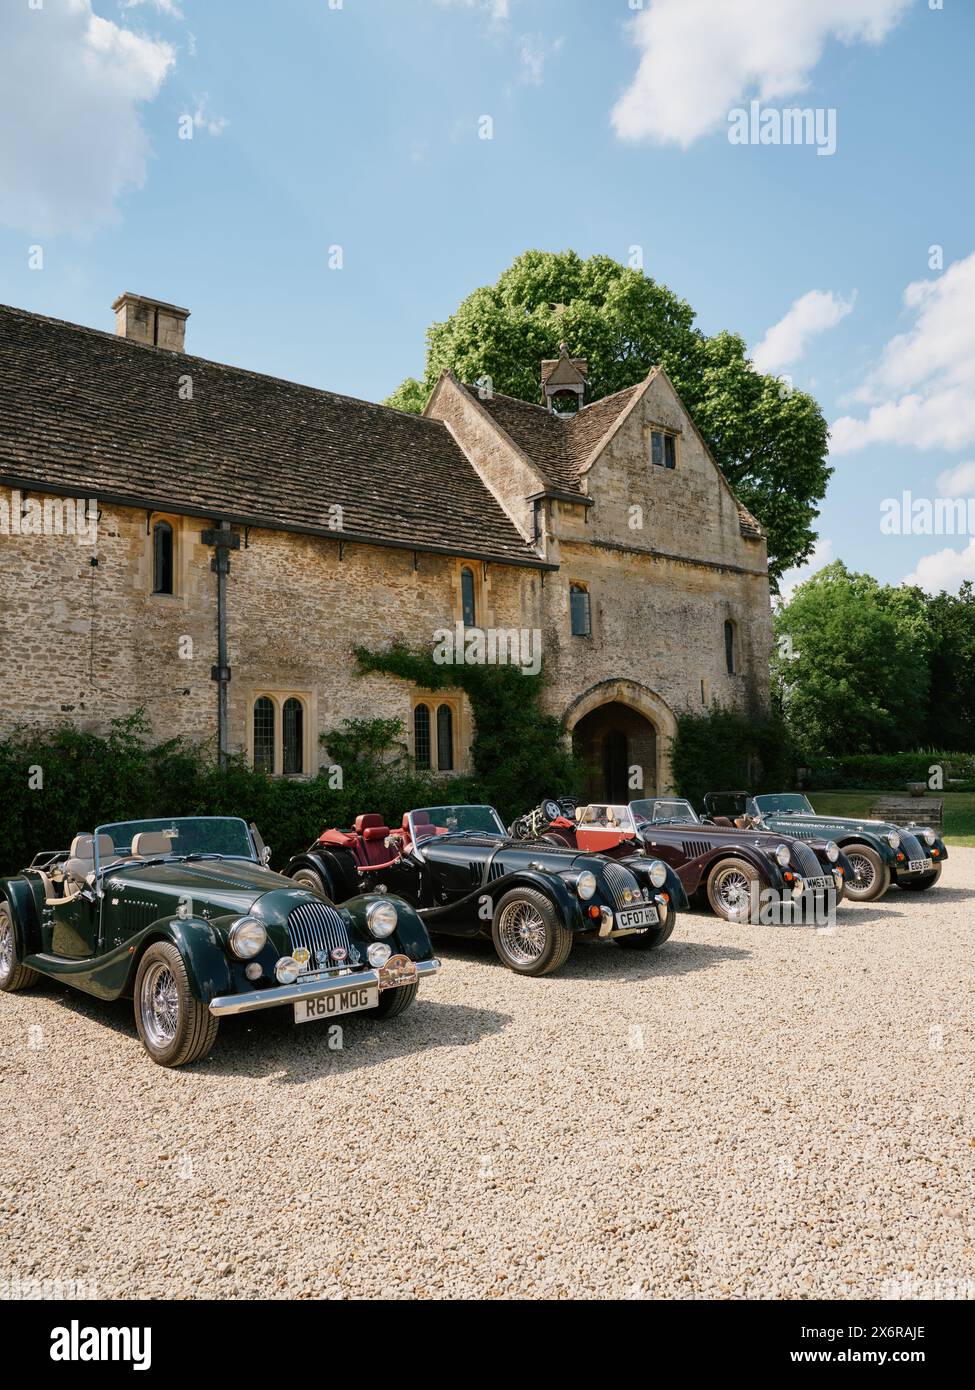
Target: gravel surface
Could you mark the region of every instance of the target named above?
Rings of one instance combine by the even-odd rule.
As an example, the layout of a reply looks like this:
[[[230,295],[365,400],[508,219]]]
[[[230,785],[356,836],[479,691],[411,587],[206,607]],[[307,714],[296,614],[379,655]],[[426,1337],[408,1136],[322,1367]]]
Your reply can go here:
[[[841,908],[836,931],[730,925],[703,913],[682,914],[670,943],[646,958],[598,943],[578,945],[559,975],[537,981],[512,976],[485,946],[439,939],[446,967],[403,1018],[389,1024],[347,1021],[342,1051],[331,1047],[327,1024],[294,1027],[285,1011],[224,1022],[211,1058],[187,1071],[163,1071],[143,1056],[128,1003],[105,1005],[54,984],[0,999],[0,1281],[80,1281],[99,1297],[665,1297],[800,1298],[975,1297],[975,1085],[973,1079],[975,849],[955,849],[935,892],[913,896],[894,889],[881,904]]]

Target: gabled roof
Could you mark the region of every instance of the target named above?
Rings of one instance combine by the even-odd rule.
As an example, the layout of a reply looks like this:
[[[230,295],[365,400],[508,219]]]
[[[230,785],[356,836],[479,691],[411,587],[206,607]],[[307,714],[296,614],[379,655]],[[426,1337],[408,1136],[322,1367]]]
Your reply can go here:
[[[462,386],[527,456],[551,489],[586,496],[582,481],[599,447],[622,422],[624,417],[642,393],[659,374],[669,381],[662,367],[656,365],[642,382],[595,401],[569,416],[554,415],[546,407],[497,393],[483,398],[477,386]],[[735,496],[742,534],[759,539],[765,534],[759,522]],[[692,419],[690,424],[728,490],[734,494]]]
[[[441,422],[14,309],[0,306],[0,483],[278,529],[323,534],[333,538],[544,566]],[[192,378],[192,400],[180,399],[180,377]],[[335,503],[343,508],[343,530],[330,526]]]

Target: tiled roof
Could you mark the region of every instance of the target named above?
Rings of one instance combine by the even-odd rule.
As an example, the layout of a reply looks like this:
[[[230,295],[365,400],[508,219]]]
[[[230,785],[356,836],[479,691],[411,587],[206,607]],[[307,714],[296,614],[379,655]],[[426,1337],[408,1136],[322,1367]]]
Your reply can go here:
[[[558,490],[583,494],[582,471],[600,442],[629,406],[644,384],[640,383],[588,404],[573,415],[561,418],[551,413],[546,407],[496,393],[484,399],[477,387],[465,387],[530,459],[546,480],[547,485]],[[736,497],[742,534],[748,537],[761,537],[765,534],[760,523]]]
[[[0,305],[0,482],[264,526],[514,562],[541,563],[441,422],[194,357],[139,344],[113,335]],[[335,503],[344,509],[342,533],[328,526]],[[192,400],[180,399],[179,379],[192,377]]]

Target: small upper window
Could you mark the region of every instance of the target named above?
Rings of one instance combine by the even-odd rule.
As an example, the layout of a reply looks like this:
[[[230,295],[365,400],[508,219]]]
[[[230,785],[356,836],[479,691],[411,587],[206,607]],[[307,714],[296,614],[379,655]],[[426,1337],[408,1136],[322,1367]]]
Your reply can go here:
[[[476,623],[475,585],[473,570],[465,566],[461,571],[462,616],[464,625],[472,628]]]
[[[293,696],[284,701],[282,713],[283,771],[284,775],[303,774],[304,728],[304,707],[302,701]]]
[[[655,430],[651,432],[651,460],[653,465],[674,469],[676,465],[676,439],[674,435],[660,431]]]
[[[166,521],[157,521],[153,528],[153,592],[157,594],[174,594],[174,535],[172,525]]]
[[[730,619],[724,622],[724,632],[726,667],[729,675],[734,675],[736,670],[735,655],[735,625]]]
[[[588,590],[581,585],[573,584],[570,588],[570,608],[571,634],[575,636],[591,636],[591,621],[590,598]]]
[[[429,768],[431,756],[430,731],[430,711],[428,706],[424,704],[418,704],[414,710],[414,760],[418,768]]]

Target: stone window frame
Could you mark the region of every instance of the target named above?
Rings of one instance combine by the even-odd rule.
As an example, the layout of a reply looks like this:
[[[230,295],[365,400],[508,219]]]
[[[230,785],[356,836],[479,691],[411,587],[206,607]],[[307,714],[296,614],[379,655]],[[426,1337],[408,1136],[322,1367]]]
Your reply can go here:
[[[728,677],[733,678],[742,675],[741,662],[741,652],[739,626],[736,620],[731,616],[727,616],[724,621],[722,631],[724,650],[725,672]]]
[[[152,511],[146,515],[145,556],[146,589],[150,600],[166,603],[183,602],[186,594],[185,558],[189,548],[186,544],[184,519],[177,514]],[[159,523],[165,523],[170,526],[172,534],[172,592],[155,591],[155,538],[156,528]]]
[[[591,586],[589,582],[581,579],[570,577],[568,583],[569,620],[570,636],[576,638],[593,639],[593,598]],[[574,631],[573,622],[572,593],[577,589],[585,593],[587,600],[587,609],[588,631],[578,633]]]
[[[274,710],[274,742],[272,767],[267,774],[275,778],[302,780],[314,777],[318,770],[315,759],[317,719],[317,703],[314,693],[307,689],[278,688],[266,685],[256,685],[249,691],[246,706],[246,754],[248,765],[253,768],[255,764],[254,718],[257,701],[263,697],[269,699]],[[302,767],[300,772],[284,773],[284,709],[287,702],[293,699],[299,701],[302,707]]]
[[[681,455],[682,431],[657,421],[650,420],[646,422],[649,466],[653,468],[659,468],[662,474],[674,474],[680,471],[681,465]],[[674,463],[672,468],[667,466],[666,461],[662,464],[655,464],[653,460],[653,439],[654,433],[673,440]],[[664,444],[664,456],[666,459],[666,448]]]
[[[452,612],[455,623],[459,623],[465,628],[469,626],[480,629],[489,627],[488,610],[489,589],[488,566],[483,562],[460,557],[455,559],[452,590]],[[475,624],[471,625],[466,624],[464,616],[463,591],[463,573],[465,569],[471,572],[473,579],[473,592]]]
[[[438,774],[452,775],[465,770],[469,751],[470,731],[462,691],[436,691],[416,692],[412,698],[408,736],[409,751],[414,763],[420,770]],[[415,719],[418,706],[425,706],[429,713],[429,762],[421,767],[416,761]],[[440,766],[438,739],[439,725],[438,717],[441,706],[447,706],[451,715],[451,747],[452,761],[450,768]]]

